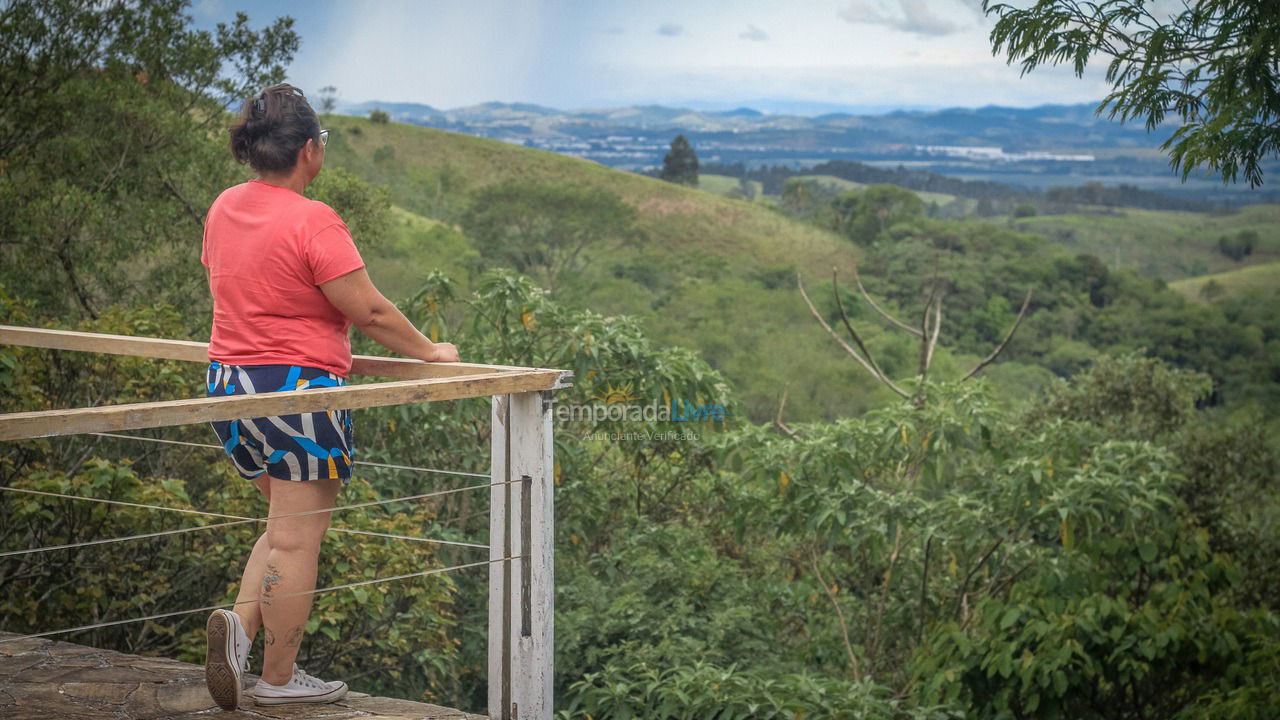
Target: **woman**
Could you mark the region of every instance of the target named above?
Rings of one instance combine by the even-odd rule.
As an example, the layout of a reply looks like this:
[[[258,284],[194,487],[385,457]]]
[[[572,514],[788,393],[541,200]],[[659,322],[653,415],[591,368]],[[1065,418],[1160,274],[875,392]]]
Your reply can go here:
[[[255,170],[258,177],[225,190],[213,203],[206,218],[202,258],[214,303],[207,392],[212,396],[345,385],[352,361],[348,331],[350,324],[394,352],[426,362],[457,362],[457,349],[450,343],[434,343],[422,335],[372,284],[347,227],[332,209],[301,194],[323,167],[327,134],[300,90],[281,83],[247,100],[238,121],[230,129],[232,155]],[[321,540],[329,525],[330,513],[295,514],[333,508],[338,489],[350,480],[353,449],[349,410],[235,420],[212,424],[238,473],[255,481],[269,503],[269,520],[246,562],[234,611],[216,610],[207,621],[206,681],[212,698],[224,709],[235,709],[240,701],[242,673],[248,670],[248,651],[260,626],[264,628],[264,658],[261,679],[252,692],[257,705],[336,701],[348,692],[343,681],[321,682],[295,664],[312,603]]]

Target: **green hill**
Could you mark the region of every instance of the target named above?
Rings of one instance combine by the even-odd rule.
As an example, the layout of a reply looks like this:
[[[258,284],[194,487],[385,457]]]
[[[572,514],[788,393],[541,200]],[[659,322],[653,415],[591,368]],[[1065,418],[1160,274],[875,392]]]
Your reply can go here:
[[[1224,272],[1184,279],[1169,283],[1169,287],[1179,292],[1192,301],[1203,302],[1236,295],[1251,290],[1264,290],[1280,287],[1280,261],[1256,264]]]
[[[397,210],[390,242],[376,243],[370,259],[371,274],[390,297],[402,297],[416,289],[416,281],[432,268],[441,268],[465,286],[470,272],[487,264],[463,235],[451,228],[476,190],[511,178],[607,189],[636,209],[643,240],[627,246],[594,247],[580,284],[588,289],[580,302],[605,315],[627,314],[640,317],[654,341],[694,348],[733,382],[740,411],[758,420],[771,417],[784,388],[790,385],[786,418],[798,421],[856,413],[883,403],[885,396],[813,321],[795,288],[796,270],[813,286],[830,279],[832,265],[849,271],[860,251],[844,238],[786,217],[763,206],[608,168],[587,161],[488,139],[395,123],[377,124],[362,118],[329,116],[325,125],[332,130],[326,162],[387,186]]]
[[[698,188],[710,192],[721,195],[730,195],[736,192],[741,192],[742,182],[737,178],[723,175],[707,174],[700,174]],[[762,184],[758,181],[749,181],[749,185],[753,188],[755,197],[759,198],[763,196]]]
[[[832,187],[840,191],[857,190],[867,187],[866,183],[857,182],[830,175],[797,175],[794,179],[803,180],[812,180]],[[935,203],[940,207],[944,207],[960,200],[967,213],[977,202],[969,199],[961,199],[951,194],[922,191],[912,191],[926,203]]]
[[[1220,237],[1246,231],[1255,231],[1260,239],[1249,262],[1256,263],[1280,260],[1280,205],[1253,205],[1228,213],[1216,214],[1128,209],[1101,209],[1095,214],[1048,215],[1014,220],[1011,225],[1019,230],[1038,233],[1073,252],[1093,254],[1110,266],[1130,268],[1144,275],[1170,281],[1238,269],[1240,264],[1219,252],[1217,242]]]
[[[423,277],[433,270],[439,269],[454,278],[465,278],[468,267],[474,264],[478,256],[464,236],[449,225],[414,213],[398,206],[393,206],[389,236],[370,253],[365,253],[368,269],[382,291],[389,297],[398,299],[411,295],[421,286]]]

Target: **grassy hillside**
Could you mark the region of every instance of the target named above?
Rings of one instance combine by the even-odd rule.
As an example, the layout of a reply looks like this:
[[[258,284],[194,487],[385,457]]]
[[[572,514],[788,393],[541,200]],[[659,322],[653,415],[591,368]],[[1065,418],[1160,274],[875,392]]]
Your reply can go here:
[[[411,295],[421,286],[423,276],[437,268],[454,278],[465,278],[468,269],[476,264],[478,257],[465,236],[449,225],[414,213],[398,206],[393,206],[389,237],[371,253],[366,253],[367,264],[371,277],[375,278],[381,291],[389,297],[398,299]]]
[[[737,178],[723,175],[707,174],[700,174],[698,188],[710,192],[721,195],[729,195],[741,189],[741,181]],[[749,181],[749,185],[754,188],[755,197],[760,198],[763,192],[762,185],[759,181]]]
[[[1280,287],[1280,261],[1250,265],[1234,270],[1184,279],[1169,283],[1169,287],[1179,292],[1192,301],[1203,302],[1236,295],[1251,290],[1262,290]]]
[[[925,204],[936,203],[940,209],[960,201],[963,212],[970,212],[977,203],[973,199],[961,198],[951,194],[921,191],[913,191]],[[804,180],[812,180],[832,187],[841,192],[862,189],[868,185],[830,175],[798,175],[795,179]]]
[[[1074,252],[1093,254],[1111,266],[1129,268],[1151,277],[1158,277],[1170,281],[1238,269],[1246,264],[1237,262],[1219,252],[1217,242],[1219,237],[1249,230],[1258,232],[1259,242],[1247,264],[1256,264],[1280,260],[1280,205],[1254,205],[1224,214],[1205,214],[1182,212],[1117,209],[1091,214],[1041,216],[1011,221],[1014,228],[1041,234]]]
[[[390,243],[381,243],[370,260],[371,273],[390,297],[402,297],[415,290],[418,277],[439,266],[466,287],[470,275],[486,264],[463,235],[450,228],[477,189],[512,178],[608,189],[636,210],[643,241],[624,246],[594,246],[580,284],[587,289],[577,301],[603,314],[630,314],[641,318],[654,341],[695,348],[734,383],[739,407],[735,409],[759,420],[772,416],[784,387],[790,387],[786,417],[792,421],[858,413],[887,399],[813,321],[793,285],[796,270],[812,285],[830,278],[832,265],[849,269],[860,255],[851,243],[829,232],[786,218],[767,207],[600,166],[588,161],[486,139],[401,124],[376,124],[361,118],[334,116],[325,119],[332,132],[326,161],[387,186],[398,209]]]

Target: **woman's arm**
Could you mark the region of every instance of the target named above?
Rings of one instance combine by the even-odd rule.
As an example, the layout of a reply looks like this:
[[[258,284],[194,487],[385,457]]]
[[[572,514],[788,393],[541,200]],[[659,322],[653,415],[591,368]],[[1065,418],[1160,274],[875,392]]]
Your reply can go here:
[[[319,285],[327,299],[367,336],[396,353],[428,362],[455,362],[459,359],[456,347],[448,342],[433,343],[414,327],[402,313],[375,288],[364,267]]]

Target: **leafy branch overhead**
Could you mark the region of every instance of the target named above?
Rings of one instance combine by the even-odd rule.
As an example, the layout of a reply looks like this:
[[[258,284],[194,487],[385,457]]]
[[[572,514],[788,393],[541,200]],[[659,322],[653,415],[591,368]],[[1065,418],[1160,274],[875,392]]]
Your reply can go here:
[[[1150,132],[1172,118],[1181,124],[1160,147],[1169,152],[1172,167],[1186,179],[1197,167],[1220,173],[1224,182],[1235,182],[1241,171],[1252,188],[1263,184],[1262,161],[1280,155],[1280,13],[1275,2],[1251,0],[1203,0],[1178,4],[1178,12],[1160,18],[1155,4],[1138,0],[1105,0],[1097,3],[1072,0],[1042,0],[1025,9],[984,0],[983,11],[998,18],[990,36],[995,54],[1005,53],[1010,63],[1020,62],[1024,75],[1042,65],[1070,63],[1076,75],[1082,77],[1090,60],[1097,56],[1109,59],[1105,77],[1112,89],[1097,109],[1120,121],[1142,118]]]

